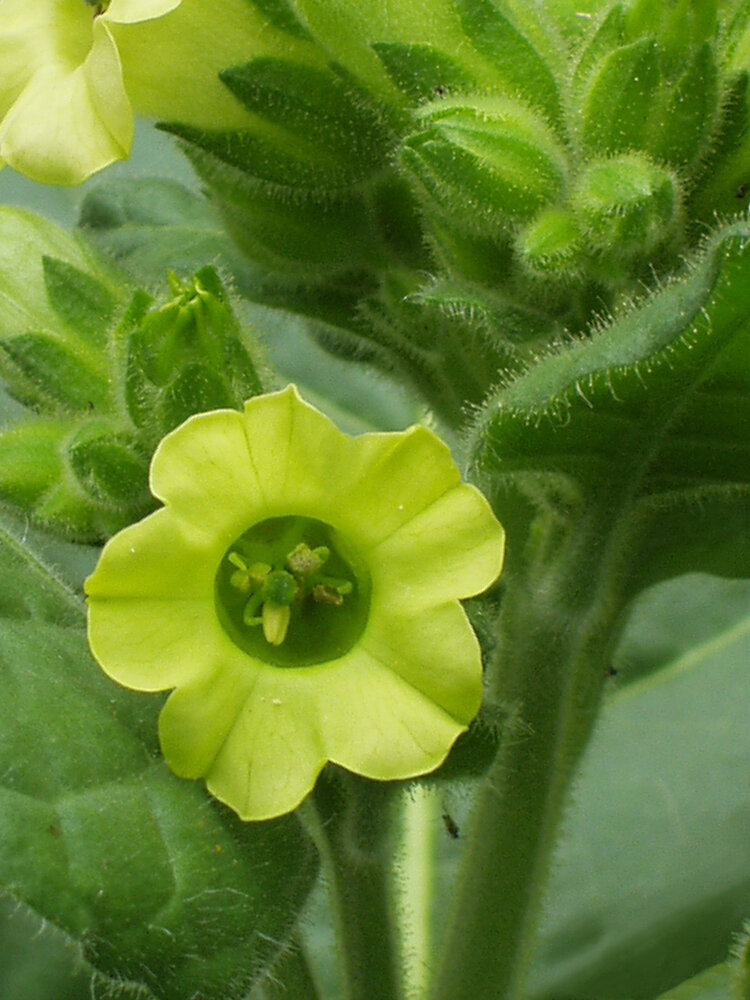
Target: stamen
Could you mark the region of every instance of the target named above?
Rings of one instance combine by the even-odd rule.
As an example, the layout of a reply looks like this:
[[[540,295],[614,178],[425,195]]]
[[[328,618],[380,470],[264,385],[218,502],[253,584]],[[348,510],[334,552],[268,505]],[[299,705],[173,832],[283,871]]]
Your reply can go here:
[[[263,631],[266,641],[275,646],[280,645],[286,637],[291,616],[290,605],[280,606],[266,602],[263,606],[262,619]]]
[[[300,653],[305,663],[312,656],[316,663],[321,649],[329,649],[339,655],[342,648],[338,630],[347,635],[362,627],[366,617],[369,588],[362,592],[362,582],[337,547],[337,537],[331,527],[307,517],[290,516],[263,522],[249,529],[227,550],[217,579],[219,608],[226,614],[231,637],[243,648],[258,650],[257,643],[265,645],[271,661],[291,665]],[[270,647],[280,650],[270,657]],[[222,587],[226,600],[223,604]]]
[[[293,573],[301,575],[312,575],[320,570],[330,555],[330,550],[323,545],[312,550],[305,542],[301,542],[286,556],[286,562]]]

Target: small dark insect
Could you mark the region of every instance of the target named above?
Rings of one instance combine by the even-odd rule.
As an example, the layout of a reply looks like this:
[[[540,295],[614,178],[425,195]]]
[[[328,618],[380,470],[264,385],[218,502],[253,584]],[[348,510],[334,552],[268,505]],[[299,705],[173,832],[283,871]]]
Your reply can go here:
[[[49,834],[53,836],[55,839],[59,839],[61,836],[61,831],[54,825],[50,824],[48,828]]]
[[[739,200],[743,199],[750,189],[750,182],[746,182],[739,186],[735,192],[735,197]]]
[[[446,830],[452,839],[458,839],[459,837],[460,831],[458,826],[450,814],[445,811],[442,815],[442,819],[445,826]]]

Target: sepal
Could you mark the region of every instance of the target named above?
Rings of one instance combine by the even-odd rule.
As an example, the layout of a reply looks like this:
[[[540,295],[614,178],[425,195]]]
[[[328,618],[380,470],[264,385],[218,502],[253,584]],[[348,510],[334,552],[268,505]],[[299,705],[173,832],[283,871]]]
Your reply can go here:
[[[541,118],[519,102],[503,98],[477,97],[437,101],[420,109],[417,116],[422,128],[403,142],[400,155],[402,164],[413,178],[419,196],[451,221],[454,226],[490,238],[496,238],[517,223],[527,221],[544,206],[558,200],[565,182],[566,162],[564,153]]]
[[[528,5],[511,2],[496,3],[489,0],[457,0],[456,4],[465,34],[493,68],[499,93],[518,95],[545,117],[549,124],[558,127],[562,121],[561,97],[557,77],[560,66],[561,44],[548,33],[548,27],[540,22],[536,13],[529,10]]]
[[[130,417],[138,428],[141,439],[152,449],[164,435],[193,413],[235,405],[263,391],[255,362],[243,343],[240,330],[216,271],[211,267],[204,267],[189,282],[183,282],[172,272],[169,276],[172,299],[146,313],[127,338],[125,396]]]
[[[477,90],[481,85],[481,79],[458,61],[454,56],[439,50],[435,46],[423,43],[399,43],[377,42],[372,46],[395,85],[409,100],[416,104],[455,93]]]
[[[685,50],[697,48],[716,34],[718,9],[717,0],[678,0],[667,5],[659,0],[635,0],[628,9],[625,24],[628,35],[633,38],[649,35],[656,38],[670,58],[680,57]]]
[[[81,424],[80,428],[66,444],[67,459],[79,485],[95,503],[127,510],[138,511],[148,509],[150,505],[147,489],[148,457],[132,436],[119,432],[107,423],[91,420]]]
[[[652,38],[644,38],[609,52],[593,75],[582,105],[581,142],[590,155],[604,155],[644,148],[653,100],[661,79],[658,47]]]
[[[568,278],[577,275],[583,254],[584,238],[580,223],[571,211],[559,208],[551,208],[541,212],[524,228],[518,234],[516,240],[516,252],[523,266],[534,277],[553,281],[557,278]]]
[[[71,345],[46,332],[30,332],[0,341],[0,370],[15,398],[32,408],[64,412],[81,412],[106,405],[108,396],[107,388],[101,377],[101,371]]]
[[[268,23],[278,30],[296,38],[304,40],[310,40],[311,36],[303,21],[299,18],[293,0],[251,0],[254,6],[261,12]]]
[[[342,70],[338,72],[281,59],[261,58],[221,73],[220,78],[248,111],[262,121],[256,133],[247,133],[254,140],[263,159],[265,176],[259,173],[258,155],[251,144],[244,169],[247,174],[280,183],[288,183],[320,190],[341,187],[361,180],[386,165],[394,139],[384,119],[384,111],[371,100],[365,91]],[[273,160],[278,164],[279,175],[269,176]]]
[[[112,288],[95,276],[65,261],[50,255],[43,255],[42,262],[45,288],[50,305],[64,323],[94,339],[101,339],[101,333],[111,319],[118,304],[118,297]]]
[[[682,73],[676,76],[669,86],[661,89],[656,97],[651,115],[651,127],[646,148],[652,156],[679,169],[692,168],[711,149],[712,139],[719,119],[721,105],[717,67],[712,45],[705,43],[693,52]]]
[[[648,1],[625,10],[620,4],[613,7],[579,57],[572,79],[571,94],[579,121],[578,129],[584,149],[591,155],[609,155],[639,150],[682,170],[695,165],[709,151],[720,114],[721,100],[715,38],[716,20],[715,4],[702,5],[687,1],[667,6]]]

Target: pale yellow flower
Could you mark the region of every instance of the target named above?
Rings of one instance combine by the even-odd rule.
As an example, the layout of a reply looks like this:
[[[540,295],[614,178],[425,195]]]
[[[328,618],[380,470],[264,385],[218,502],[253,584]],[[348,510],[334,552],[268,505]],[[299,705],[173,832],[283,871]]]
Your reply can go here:
[[[124,87],[121,60],[110,26],[129,25],[162,17],[178,7],[182,0],[114,0],[93,4],[80,0],[0,0],[0,160],[37,182],[56,184],[77,184],[110,163],[128,156],[133,136],[133,113]]]
[[[88,582],[90,645],[103,670],[119,683],[143,692],[174,689],[160,714],[160,741],[167,763],[180,777],[205,779],[209,790],[247,820],[269,819],[294,809],[311,790],[327,760],[375,780],[404,779],[435,770],[481,707],[482,671],[479,645],[459,601],[490,587],[502,568],[504,535],[486,500],[474,487],[464,484],[446,446],[426,428],[348,437],[290,388],[249,400],[243,413],[224,409],[194,416],[163,440],[153,458],[150,487],[165,507],[111,538]]]

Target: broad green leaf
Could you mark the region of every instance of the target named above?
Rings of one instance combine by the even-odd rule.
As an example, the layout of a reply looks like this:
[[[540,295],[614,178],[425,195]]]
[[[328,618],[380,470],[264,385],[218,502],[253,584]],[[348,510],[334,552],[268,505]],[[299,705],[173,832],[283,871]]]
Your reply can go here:
[[[750,736],[746,722],[750,706],[747,665],[750,660],[750,595],[745,591],[745,614],[713,630],[725,592],[720,581],[695,576],[660,586],[642,597],[654,615],[672,596],[683,609],[683,624],[696,641],[691,649],[677,649],[659,672],[620,688],[616,679],[596,732],[584,758],[548,892],[541,944],[531,977],[529,996],[535,1000],[602,1000],[650,1000],[671,989],[662,1000],[728,1000],[730,993],[715,990],[712,980],[723,981],[719,968],[696,979],[706,991],[691,992],[686,980],[724,961],[750,907],[750,868],[747,863],[747,832],[750,822]],[[644,646],[655,638],[643,610],[637,616],[645,631],[640,640]],[[707,609],[702,621],[698,609],[702,596]]]
[[[114,259],[119,267],[137,284],[145,287],[154,286],[155,276],[164,274],[169,267],[185,279],[208,261],[216,261],[228,268],[242,286],[250,282],[249,269],[223,232],[219,218],[207,200],[176,181],[152,177],[102,182],[88,193],[82,204],[79,224],[87,238]]]
[[[713,967],[661,995],[657,1000],[727,1000],[732,996],[731,992],[732,984],[731,978],[732,970],[730,965],[722,964]],[[742,1000],[738,996],[735,1000]]]
[[[0,549],[4,570],[0,638],[3,696],[0,720],[0,884],[5,892],[60,929],[102,981],[114,989],[121,982],[140,984],[157,1000],[183,1000],[187,996],[232,1000],[250,987],[283,945],[315,876],[314,852],[294,817],[267,824],[245,824],[208,797],[200,785],[182,781],[169,774],[156,749],[156,716],[161,700],[120,690],[100,673],[87,652],[81,599],[23,544],[16,527],[5,517],[0,525]]]
[[[750,581],[724,579],[698,574],[689,574],[649,588],[634,601],[612,663],[618,686],[636,680],[669,664],[712,637],[731,630],[742,622],[750,609]]]
[[[91,971],[65,940],[64,936],[50,924],[46,924],[16,901],[4,898],[0,903],[0,953],[3,957],[0,963],[0,996],[7,1000],[87,1000],[90,996]]]

